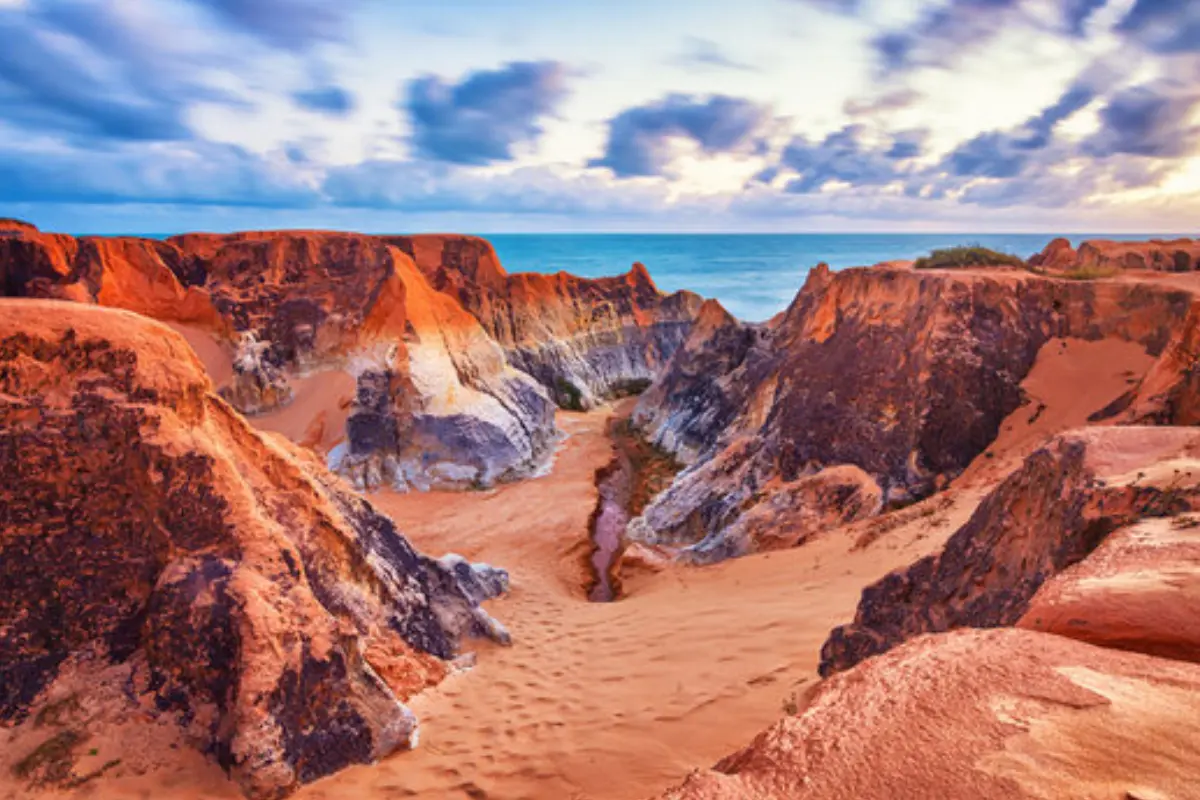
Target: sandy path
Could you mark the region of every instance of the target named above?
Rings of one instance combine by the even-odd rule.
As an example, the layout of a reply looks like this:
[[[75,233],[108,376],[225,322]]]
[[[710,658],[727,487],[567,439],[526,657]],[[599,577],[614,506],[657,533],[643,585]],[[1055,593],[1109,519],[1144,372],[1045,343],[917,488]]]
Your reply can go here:
[[[698,766],[713,763],[780,716],[783,702],[800,686],[814,679],[818,652],[831,627],[851,618],[862,586],[940,545],[956,521],[923,517],[866,550],[848,554],[854,534],[840,534],[796,550],[751,557],[705,569],[672,571],[634,583],[633,595],[613,604],[591,604],[584,597],[587,520],[595,501],[594,472],[611,458],[612,447],[603,430],[611,410],[587,415],[561,414],[559,423],[571,434],[550,476],[480,494],[376,494],[370,499],[391,515],[417,546],[429,553],[453,551],[506,566],[514,577],[511,595],[492,604],[491,611],[513,631],[514,647],[482,650],[477,667],[412,702],[422,722],[421,747],[374,766],[351,769],[302,790],[296,797],[308,800],[353,797],[619,799],[651,797]],[[960,522],[972,503],[955,512]]]

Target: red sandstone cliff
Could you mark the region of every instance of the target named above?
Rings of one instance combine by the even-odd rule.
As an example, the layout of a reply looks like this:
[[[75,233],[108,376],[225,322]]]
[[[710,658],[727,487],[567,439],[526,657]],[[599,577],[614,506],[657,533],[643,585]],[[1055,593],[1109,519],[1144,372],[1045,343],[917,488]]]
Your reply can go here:
[[[41,737],[59,752],[49,773],[30,766],[27,778],[66,788],[82,777],[72,766],[94,735],[130,769],[178,745],[197,748],[228,770],[251,796],[274,797],[353,763],[368,762],[416,741],[416,721],[402,701],[442,677],[463,636],[508,637],[478,604],[506,588],[506,574],[455,559],[435,561],[415,552],[392,524],[305,453],[279,438],[257,433],[217,395],[185,340],[164,326],[128,312],[59,302],[1,300],[0,305],[0,667],[0,723],[40,727],[54,720]],[[149,744],[139,745],[143,725],[158,731]]]
[[[689,293],[661,296],[642,267],[619,279],[586,280],[571,276],[507,275],[484,240],[458,236],[386,237],[303,231],[181,235],[165,241],[52,235],[13,223],[0,238],[0,283],[6,296],[66,299],[128,309],[158,319],[187,325],[215,338],[233,367],[222,394],[244,413],[270,412],[294,402],[296,378],[347,371],[359,381],[358,397],[349,415],[344,443],[330,462],[361,485],[476,486],[534,473],[549,455],[557,436],[549,395],[565,406],[582,408],[645,385],[685,336],[699,299]]]
[[[631,537],[648,543],[685,546],[688,560],[707,562],[757,549],[753,543],[727,541],[725,535],[749,509],[767,501],[781,488],[833,466],[854,465],[879,484],[886,504],[902,504],[944,488],[996,439],[1002,422],[1027,401],[1021,385],[1044,345],[1053,339],[1114,340],[1134,343],[1154,358],[1177,355],[1192,312],[1193,295],[1189,290],[1153,283],[1058,280],[1018,271],[921,271],[883,266],[832,273],[819,266],[782,319],[770,326],[747,326],[710,307],[656,384],[642,398],[634,418],[649,437],[693,464],[629,526]],[[1116,398],[1098,398],[1096,412]],[[1178,383],[1178,368],[1165,381]]]

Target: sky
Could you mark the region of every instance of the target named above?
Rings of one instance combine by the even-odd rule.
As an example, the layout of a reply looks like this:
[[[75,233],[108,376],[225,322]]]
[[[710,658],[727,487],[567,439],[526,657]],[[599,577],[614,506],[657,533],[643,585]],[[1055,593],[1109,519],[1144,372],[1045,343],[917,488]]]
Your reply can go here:
[[[50,230],[99,233],[299,227],[386,231],[1042,232],[1183,233],[1200,231],[1200,1],[1188,0],[400,0],[0,0],[0,216],[22,217]]]

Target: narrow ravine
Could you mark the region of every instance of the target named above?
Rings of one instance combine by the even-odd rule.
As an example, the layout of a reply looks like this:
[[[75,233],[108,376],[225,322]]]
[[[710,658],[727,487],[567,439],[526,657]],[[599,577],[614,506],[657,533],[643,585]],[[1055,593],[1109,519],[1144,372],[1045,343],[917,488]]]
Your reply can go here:
[[[681,467],[673,457],[646,441],[631,425],[626,410],[607,425],[607,432],[614,446],[614,456],[608,465],[596,471],[595,481],[598,492],[597,503],[589,522],[592,550],[589,558],[592,571],[592,581],[588,589],[589,600],[596,602],[610,602],[619,598],[620,586],[614,569],[625,545],[624,533],[629,520],[641,513],[652,498],[668,486]]]
[[[615,563],[623,547],[624,531],[630,518],[631,476],[630,458],[619,449],[611,462],[596,472],[596,483],[599,494],[596,507],[591,517],[589,527],[593,548],[590,559],[594,579],[588,593],[589,600],[593,602],[610,602],[618,598],[619,590],[614,573]]]

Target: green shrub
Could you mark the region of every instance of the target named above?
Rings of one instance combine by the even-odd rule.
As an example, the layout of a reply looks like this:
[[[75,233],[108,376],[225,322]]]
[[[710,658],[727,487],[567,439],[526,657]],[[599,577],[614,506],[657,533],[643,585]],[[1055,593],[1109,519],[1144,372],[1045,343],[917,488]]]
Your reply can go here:
[[[934,250],[930,255],[917,260],[914,266],[918,269],[946,269],[993,266],[1003,266],[1024,267],[1026,262],[1017,256],[974,245],[939,249]]]
[[[1082,267],[1062,273],[1062,277],[1067,279],[1085,281],[1111,277],[1115,275],[1119,272],[1118,268],[1111,266],[1105,267]]]
[[[556,400],[561,408],[571,411],[584,411],[583,400],[583,395],[579,388],[570,381],[560,377],[556,381]]]

